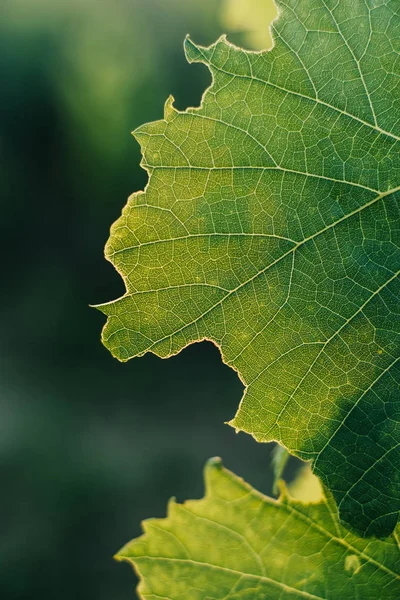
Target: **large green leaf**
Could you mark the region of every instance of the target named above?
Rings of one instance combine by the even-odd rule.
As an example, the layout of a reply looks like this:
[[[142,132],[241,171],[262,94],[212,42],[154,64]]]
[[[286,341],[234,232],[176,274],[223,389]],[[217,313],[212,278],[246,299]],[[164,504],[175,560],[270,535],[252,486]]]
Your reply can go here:
[[[144,600],[261,600],[274,599],[345,600],[397,600],[400,596],[400,552],[395,536],[383,541],[362,539],[343,529],[339,524],[334,503],[329,499],[313,504],[304,504],[283,494],[278,502],[264,496],[221,466],[219,459],[212,459],[205,468],[206,496],[202,499],[179,504],[170,500],[167,519],[153,519],[143,522],[145,535],[129,543],[118,553],[117,558],[133,563],[142,580],[138,590]]]
[[[136,131],[150,179],[146,190],[133,195],[112,230],[105,254],[125,279],[126,293],[122,298],[99,307],[109,318],[103,333],[104,344],[122,361],[149,351],[166,358],[193,342],[208,339],[219,345],[224,362],[236,370],[247,389],[232,425],[262,441],[277,440],[298,457],[313,460],[313,469],[334,494],[342,519],[364,534],[388,535],[394,528],[400,507],[399,356],[399,327],[400,69],[400,0],[279,0],[280,15],[273,29],[274,47],[270,52],[249,52],[234,47],[223,38],[208,48],[197,47],[187,38],[185,45],[188,60],[206,63],[213,76],[213,83],[204,96],[200,107],[177,112],[169,99],[163,120],[143,126]]]

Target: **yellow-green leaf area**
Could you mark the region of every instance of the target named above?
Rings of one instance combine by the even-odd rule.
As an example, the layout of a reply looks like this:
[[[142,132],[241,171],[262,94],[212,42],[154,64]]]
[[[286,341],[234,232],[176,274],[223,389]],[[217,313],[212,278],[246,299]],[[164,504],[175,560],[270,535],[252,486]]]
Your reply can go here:
[[[144,535],[130,542],[118,553],[117,558],[133,564],[141,580],[138,591],[143,600],[287,600],[303,599],[308,600],[397,600],[400,593],[400,551],[395,535],[385,540],[365,540],[345,530],[339,523],[334,503],[329,495],[318,503],[306,504],[293,500],[284,492],[278,502],[264,496],[223,467],[218,459],[212,459],[205,468],[206,493],[203,499],[178,504],[173,500],[169,502],[167,519],[150,519],[143,523]]]
[[[200,107],[178,112],[168,100],[163,120],[142,126],[135,132],[150,179],[145,191],[133,195],[112,229],[105,253],[125,280],[126,292],[122,298],[99,307],[109,317],[103,333],[104,344],[122,361],[149,351],[166,358],[190,344],[207,338],[220,347],[223,361],[238,372],[246,390],[232,425],[262,442],[276,440],[300,458],[312,461],[313,469],[335,496],[341,519],[363,535],[388,535],[395,527],[400,507],[399,306],[400,92],[400,4],[398,0],[279,0],[279,15],[272,28],[274,47],[268,52],[250,52],[231,46],[224,37],[208,48],[196,46],[189,38],[184,44],[188,60],[206,64],[213,75],[213,85],[206,91]]]

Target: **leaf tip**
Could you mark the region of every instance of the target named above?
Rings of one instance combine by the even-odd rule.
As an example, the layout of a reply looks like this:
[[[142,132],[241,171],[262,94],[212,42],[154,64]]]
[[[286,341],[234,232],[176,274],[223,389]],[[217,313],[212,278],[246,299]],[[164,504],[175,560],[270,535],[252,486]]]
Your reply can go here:
[[[170,94],[164,105],[164,119],[168,121],[172,116],[173,115],[177,113],[177,111],[174,106],[174,104],[175,98],[171,95]]]
[[[108,303],[103,303],[99,304],[89,304],[88,307],[94,309],[95,309],[105,315],[108,316],[107,308],[106,307]]]
[[[201,60],[201,54],[200,49],[191,39],[189,34],[187,34],[184,41],[184,50],[186,58],[189,63],[197,62]]]
[[[203,473],[204,478],[205,490],[205,497],[212,497],[215,495],[221,473],[225,471],[221,457],[214,457],[207,460],[205,465]]]
[[[187,35],[184,41],[184,50],[186,58],[189,63],[200,62],[205,64],[209,64],[209,58],[211,53],[221,44],[230,45],[228,40],[226,34],[222,34],[213,44],[208,47],[197,45],[193,42],[189,35]]]
[[[167,505],[167,514],[170,515],[173,510],[173,509],[177,502],[176,503],[176,498],[177,497],[173,496],[169,498]]]
[[[234,418],[229,421],[224,422],[224,424],[228,425],[234,429],[236,434],[237,434],[242,430],[236,425],[235,418]]]
[[[125,558],[118,553],[120,552],[117,552],[113,557],[113,559],[117,562],[122,562],[124,559]]]
[[[219,457],[211,457],[206,463],[205,469],[206,471],[210,471],[221,470],[223,467],[223,463],[221,458]]]

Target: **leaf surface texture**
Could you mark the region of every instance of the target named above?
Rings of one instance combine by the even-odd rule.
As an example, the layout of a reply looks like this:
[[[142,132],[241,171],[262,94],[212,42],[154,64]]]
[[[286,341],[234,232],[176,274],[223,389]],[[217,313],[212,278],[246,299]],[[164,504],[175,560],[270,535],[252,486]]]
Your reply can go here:
[[[394,535],[384,541],[362,539],[340,527],[334,502],[330,499],[314,504],[306,504],[293,500],[284,493],[278,502],[263,496],[242,480],[223,468],[219,460],[213,459],[205,468],[206,495],[203,499],[177,504],[173,499],[169,504],[167,518],[146,520],[143,524],[145,535],[128,543],[118,554],[116,558],[133,563],[141,580],[138,591],[143,600],[266,600],[272,598],[278,600],[378,600],[397,600],[400,592],[400,552]]]
[[[113,226],[105,253],[125,280],[126,295],[100,307],[109,318],[103,333],[104,344],[122,361],[149,351],[166,358],[193,342],[209,339],[219,346],[224,362],[236,370],[247,388],[232,425],[262,441],[277,440],[292,453],[312,462],[314,471],[333,492],[342,520],[363,534],[388,535],[395,526],[400,506],[399,313],[400,83],[400,0],[279,0],[279,16],[273,26],[274,49],[255,53],[234,47],[223,38],[207,48],[197,46],[188,38],[184,46],[189,61],[206,63],[213,76],[212,86],[206,91],[200,107],[178,112],[169,99],[163,120],[142,126],[136,132],[150,180],[146,190],[131,196],[120,219]]]

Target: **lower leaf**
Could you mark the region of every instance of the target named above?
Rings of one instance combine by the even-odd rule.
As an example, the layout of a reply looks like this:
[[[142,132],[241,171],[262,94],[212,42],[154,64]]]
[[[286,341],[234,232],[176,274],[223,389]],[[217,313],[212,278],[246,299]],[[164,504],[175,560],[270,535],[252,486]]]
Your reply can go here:
[[[320,502],[308,504],[292,499],[283,487],[280,498],[276,501],[261,494],[222,466],[220,459],[210,459],[205,468],[205,480],[206,492],[204,498],[179,504],[170,500],[167,519],[149,519],[143,523],[144,535],[130,542],[115,557],[132,563],[141,580],[138,590],[141,598],[147,600],[257,600],[305,598],[311,600],[393,600],[400,598],[400,553],[398,531],[385,540],[360,538],[340,525],[335,504],[327,492]]]

